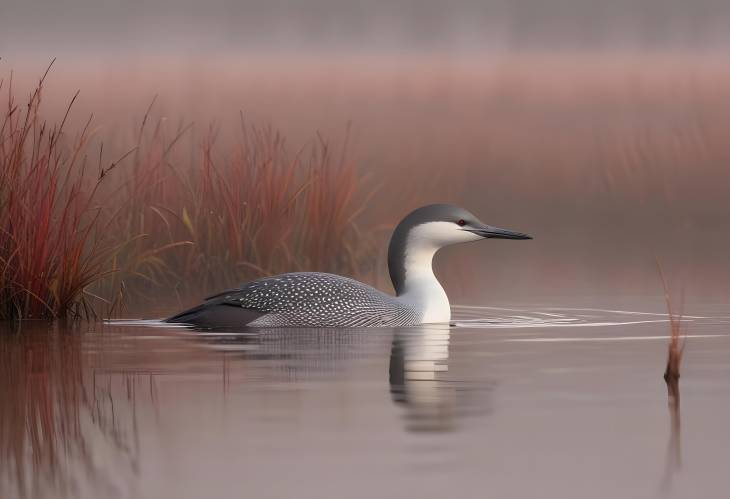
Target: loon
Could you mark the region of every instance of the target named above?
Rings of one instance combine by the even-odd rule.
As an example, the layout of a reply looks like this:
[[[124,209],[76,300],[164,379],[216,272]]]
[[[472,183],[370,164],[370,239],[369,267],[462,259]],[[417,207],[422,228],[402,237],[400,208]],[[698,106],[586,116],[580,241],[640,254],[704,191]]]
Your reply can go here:
[[[409,214],[397,225],[390,240],[388,252],[388,268],[396,296],[391,296],[363,283],[343,276],[316,272],[297,272],[262,278],[206,298],[202,304],[165,320],[170,323],[183,323],[205,328],[226,327],[386,327],[409,326],[431,323],[449,323],[451,315],[448,297],[433,272],[432,261],[437,251],[445,246],[491,238],[524,240],[531,239],[529,235],[487,225],[463,208],[446,204],[432,204],[417,209]]]

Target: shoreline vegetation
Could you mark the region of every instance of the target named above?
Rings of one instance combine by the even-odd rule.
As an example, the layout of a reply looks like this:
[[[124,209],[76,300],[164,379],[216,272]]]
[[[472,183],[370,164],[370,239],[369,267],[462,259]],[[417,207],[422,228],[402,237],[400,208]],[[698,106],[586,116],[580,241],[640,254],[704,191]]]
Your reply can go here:
[[[80,130],[68,130],[67,119],[73,111],[78,92],[70,99],[62,122],[47,123],[41,109],[45,81],[53,62],[25,101],[17,97],[11,76],[0,83],[6,102],[0,129],[0,319],[39,318],[98,318],[116,316],[130,304],[163,292],[181,303],[186,295],[229,286],[248,279],[284,271],[317,269],[356,275],[367,271],[372,249],[356,220],[362,205],[363,180],[347,154],[347,141],[337,150],[319,133],[302,148],[292,151],[283,135],[271,127],[248,124],[242,114],[236,142],[224,149],[216,144],[218,130],[211,124],[186,159],[178,149],[181,138],[194,133],[190,123],[169,134],[162,119],[152,120],[153,99],[136,131],[136,144],[119,157],[110,160],[101,139],[94,136],[92,115]]]

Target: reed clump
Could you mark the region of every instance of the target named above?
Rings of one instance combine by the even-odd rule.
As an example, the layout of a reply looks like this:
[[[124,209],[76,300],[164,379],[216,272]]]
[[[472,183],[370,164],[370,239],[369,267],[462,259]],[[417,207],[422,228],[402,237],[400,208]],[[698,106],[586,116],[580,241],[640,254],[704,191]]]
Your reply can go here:
[[[96,204],[98,192],[107,170],[100,168],[92,173],[89,163],[89,122],[73,136],[66,132],[66,121],[78,93],[71,99],[62,122],[52,125],[43,120],[40,113],[43,84],[48,70],[24,104],[18,103],[13,95],[12,80],[0,82],[7,87],[7,103],[0,131],[0,318],[22,317],[35,318],[64,317],[90,311],[85,290],[105,275],[105,264],[111,247],[99,231],[100,212]]]
[[[104,147],[98,139],[92,140],[89,122],[73,136],[64,129],[76,96],[71,101],[62,122],[52,126],[42,120],[41,103],[44,75],[24,106],[17,103],[10,83],[6,86],[8,101],[0,138],[0,318],[43,318],[117,315],[129,304],[152,303],[160,308],[180,305],[200,298],[206,292],[260,276],[294,270],[322,270],[361,276],[370,271],[373,246],[355,220],[364,203],[361,177],[347,155],[347,142],[336,150],[320,135],[293,152],[282,135],[273,128],[247,124],[243,118],[234,144],[218,145],[218,130],[212,126],[199,138],[192,123],[169,132],[165,119],[153,120],[154,100],[136,131],[136,144],[109,166],[103,162]],[[194,146],[184,153],[180,145],[182,140]]]
[[[174,146],[191,128],[183,126],[168,135],[161,120],[152,125],[149,110],[140,128],[132,164],[118,172],[119,189],[111,195],[111,205],[117,207],[110,229],[121,242],[113,263],[114,275],[98,286],[100,295],[107,296],[121,289],[134,291],[127,302],[137,306],[141,300],[177,306],[200,299],[202,294],[258,277],[290,271],[319,270],[362,276],[369,271],[374,246],[355,221],[363,206],[361,181],[354,164],[346,156],[346,145],[336,153],[321,135],[292,153],[284,137],[272,127],[247,124],[243,119],[233,145],[218,145],[216,129],[210,128],[199,142],[191,158],[182,158]]]

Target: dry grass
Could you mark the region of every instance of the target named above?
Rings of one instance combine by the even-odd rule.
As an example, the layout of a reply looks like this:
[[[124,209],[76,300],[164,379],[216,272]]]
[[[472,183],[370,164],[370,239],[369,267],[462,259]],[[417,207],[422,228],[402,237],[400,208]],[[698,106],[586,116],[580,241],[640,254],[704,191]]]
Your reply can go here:
[[[368,268],[370,247],[356,225],[356,218],[362,205],[362,185],[353,163],[348,159],[344,148],[334,154],[330,145],[320,135],[298,150],[291,152],[284,137],[273,128],[250,125],[241,120],[238,138],[234,145],[222,148],[216,143],[217,130],[210,128],[187,161],[181,159],[174,147],[185,133],[190,133],[187,127],[181,127],[168,139],[161,121],[147,132],[149,110],[142,125],[132,167],[119,173],[122,180],[119,192],[111,196],[113,206],[117,207],[110,230],[125,243],[114,260],[115,276],[104,284],[103,294],[107,296],[116,289],[132,289],[138,298],[149,299],[162,295],[168,304],[174,295],[180,307],[185,301],[200,300],[201,294],[265,275],[298,270],[324,270],[356,275]]]
[[[217,145],[218,130],[211,126],[196,145],[193,124],[168,132],[166,119],[153,120],[154,100],[136,131],[136,145],[111,165],[104,164],[104,146],[98,141],[97,168],[89,167],[94,147],[90,131],[91,117],[74,137],[64,130],[76,96],[70,102],[60,123],[51,127],[42,119],[41,104],[45,74],[24,104],[17,104],[11,79],[7,86],[8,105],[0,136],[0,318],[43,318],[121,314],[126,304],[153,300],[161,294],[168,306],[173,295],[180,302],[199,299],[206,292],[263,275],[294,270],[328,270],[354,275],[369,267],[370,247],[354,221],[363,203],[361,180],[347,154],[346,143],[335,151],[320,134],[299,149],[292,152],[282,134],[270,127],[258,127],[241,121],[237,141],[222,147]],[[192,145],[186,155],[180,151],[182,139]]]
[[[16,103],[11,80],[0,82],[7,87],[7,105],[0,132],[0,318],[19,317],[64,317],[89,312],[89,305],[84,291],[107,273],[105,265],[111,249],[99,235],[99,210],[96,205],[98,190],[107,172],[113,165],[104,170],[100,161],[96,172],[90,172],[88,151],[89,121],[73,138],[65,130],[66,120],[78,93],[71,100],[62,121],[55,125],[47,124],[40,115],[41,98],[47,70],[25,104]]]

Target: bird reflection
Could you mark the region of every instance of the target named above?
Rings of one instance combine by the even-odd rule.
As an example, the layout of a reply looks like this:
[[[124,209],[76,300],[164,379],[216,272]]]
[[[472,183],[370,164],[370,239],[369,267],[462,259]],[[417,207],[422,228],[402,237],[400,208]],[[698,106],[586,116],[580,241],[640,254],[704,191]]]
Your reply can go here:
[[[389,389],[393,401],[404,410],[405,430],[415,432],[447,432],[455,429],[457,421],[466,416],[481,415],[488,410],[492,384],[483,382],[468,383],[445,378],[448,372],[450,329],[444,325],[390,330],[334,329],[281,329],[255,330],[246,333],[233,331],[212,331],[197,338],[213,348],[229,355],[232,361],[239,360],[241,365],[253,365],[253,361],[268,360],[265,376],[271,379],[283,375],[287,381],[303,381],[322,377],[332,379],[357,365],[356,360],[379,357],[382,340],[392,341],[389,368]],[[228,381],[230,374],[224,370],[223,379]]]
[[[197,330],[193,340],[225,355],[227,370],[232,362],[237,362],[240,367],[250,367],[259,366],[259,373],[270,380],[277,379],[289,382],[305,381],[320,378],[329,379],[349,369],[356,360],[379,355],[379,347],[388,333],[386,329],[376,331],[352,328],[265,328],[229,329],[219,328],[214,330]],[[230,376],[230,372],[224,371],[224,381]]]
[[[456,399],[455,388],[442,379],[443,373],[448,371],[450,331],[448,327],[438,328],[423,328],[396,331],[392,344],[389,375],[390,391],[394,402],[405,407],[406,428],[410,431],[437,432],[451,431],[454,427]]]

